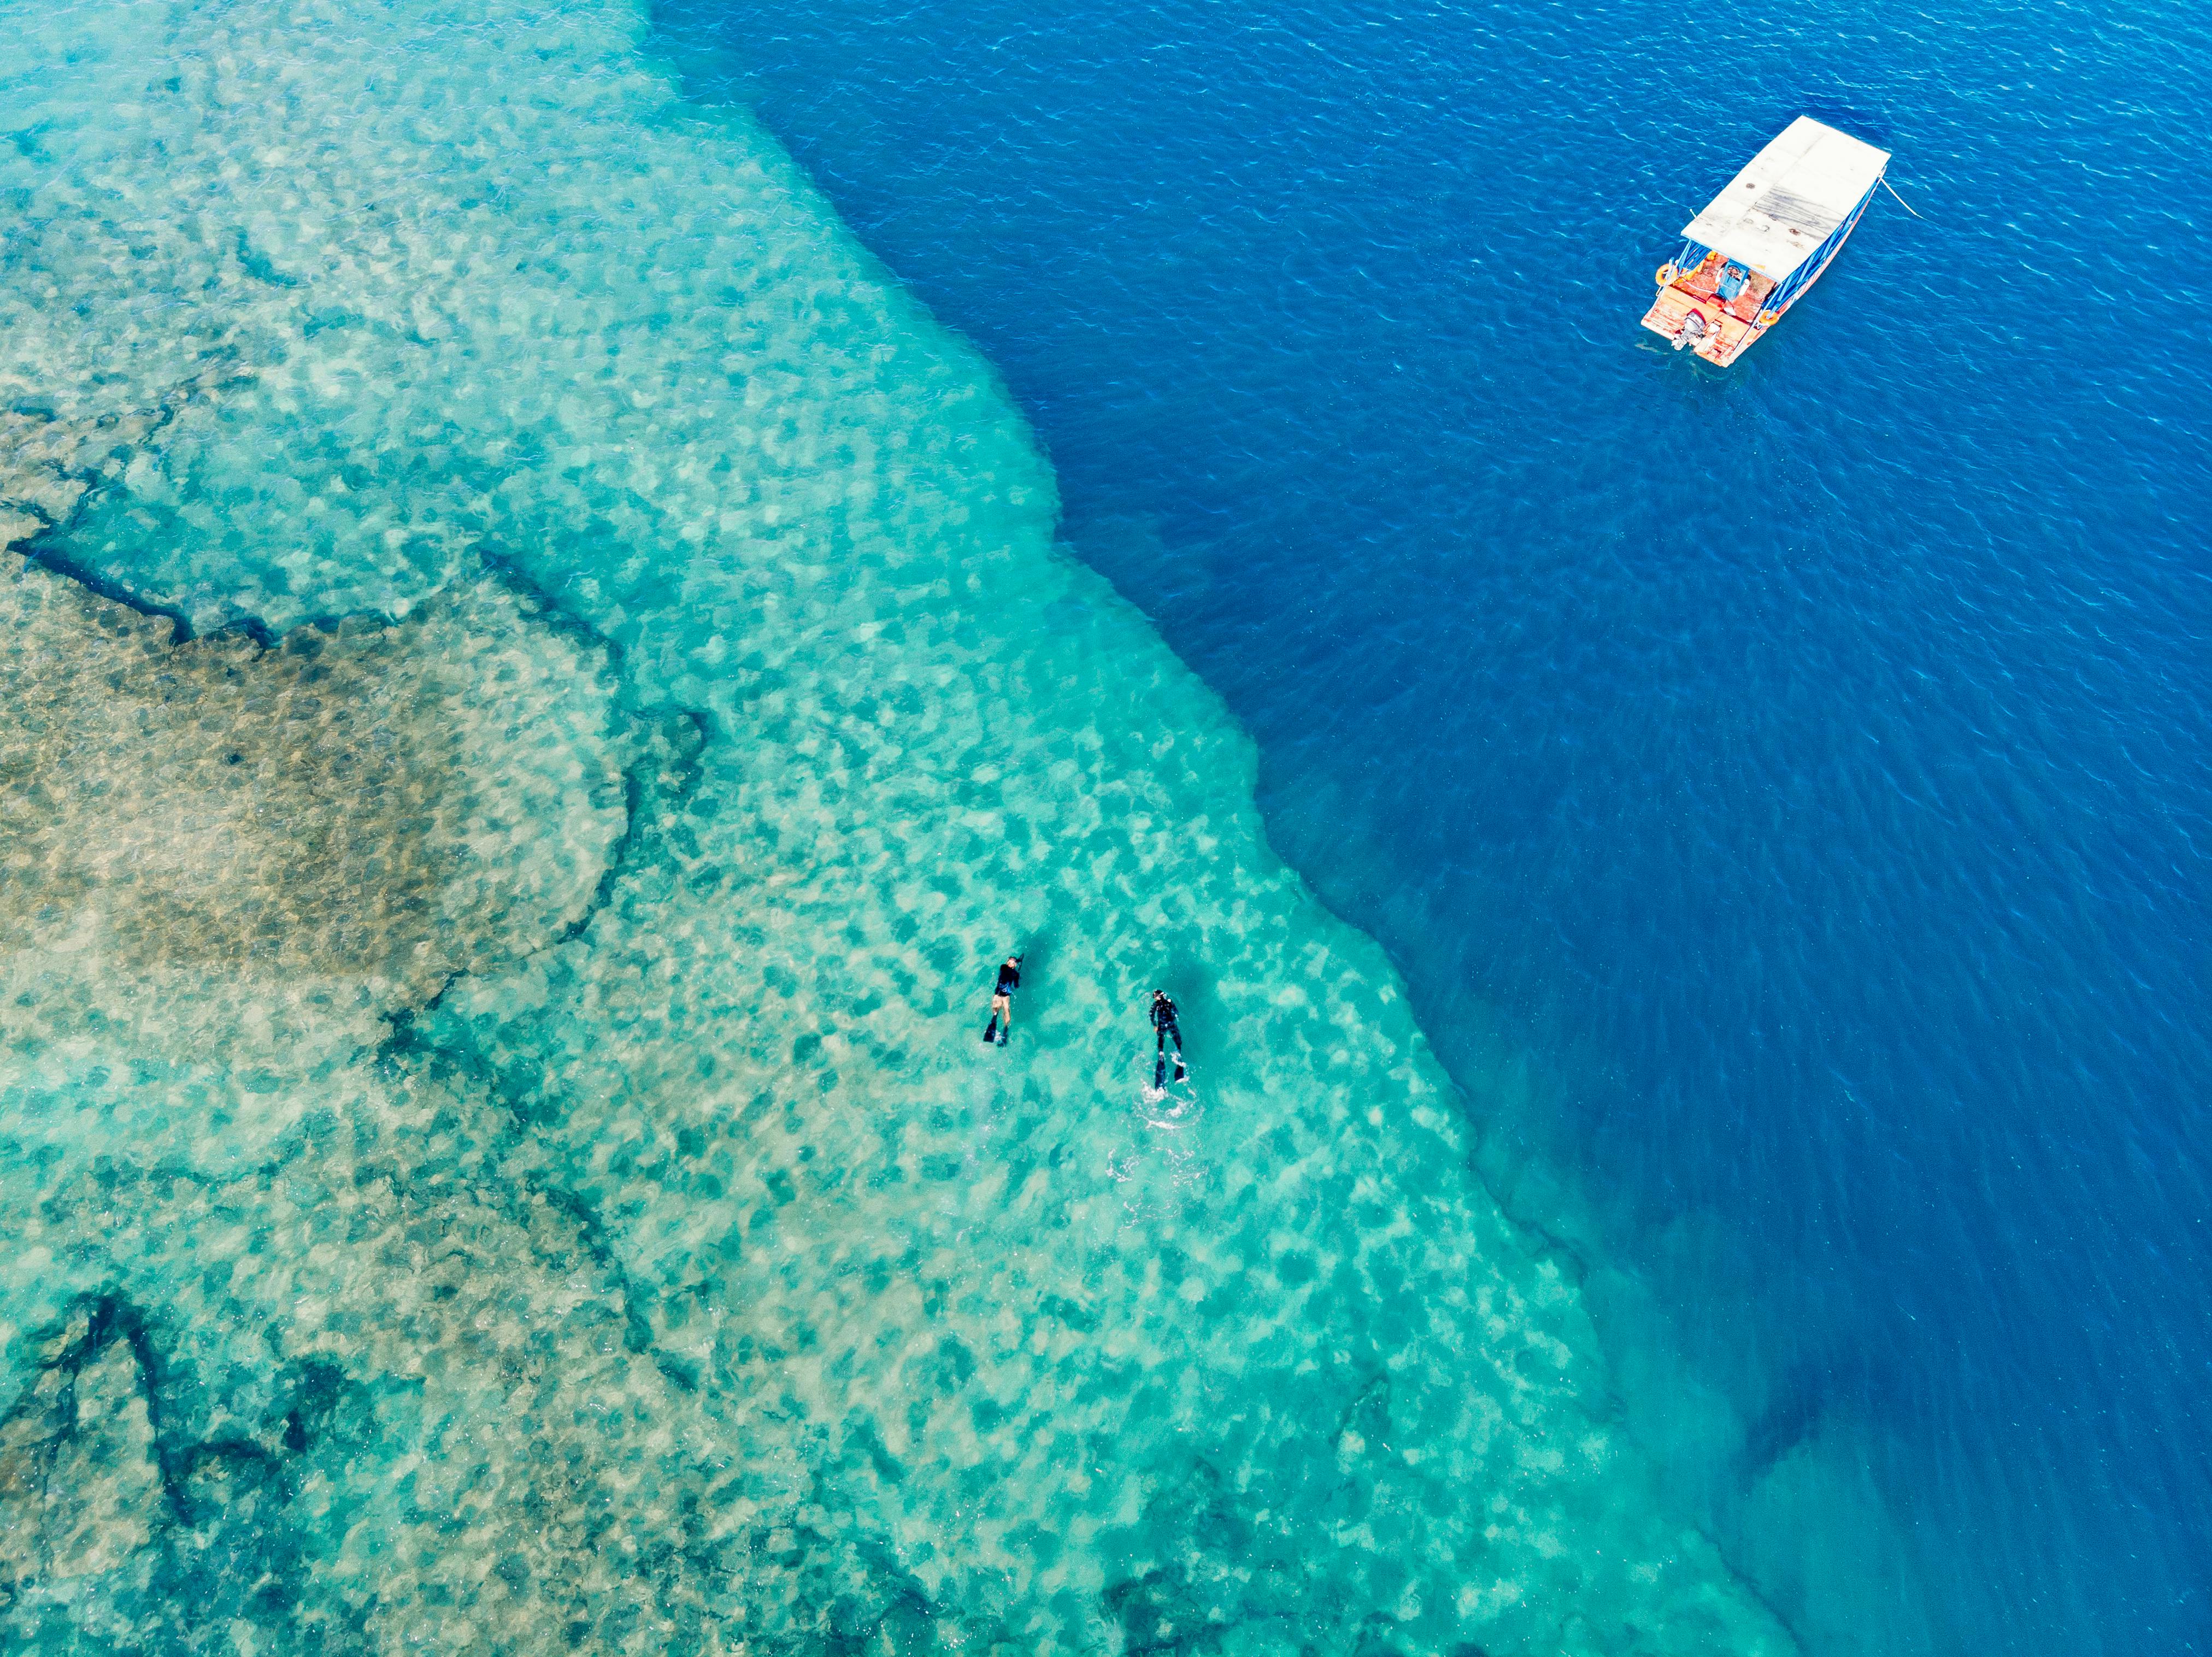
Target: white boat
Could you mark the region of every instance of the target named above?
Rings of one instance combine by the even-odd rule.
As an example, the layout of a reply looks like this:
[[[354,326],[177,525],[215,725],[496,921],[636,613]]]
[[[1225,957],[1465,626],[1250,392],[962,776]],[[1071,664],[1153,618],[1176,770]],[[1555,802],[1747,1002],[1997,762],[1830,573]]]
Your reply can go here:
[[[1684,229],[1681,249],[1656,272],[1657,293],[1643,325],[1721,367],[1731,363],[1817,281],[1856,224],[1882,179],[1891,154],[1808,117],[1799,117],[1763,149]]]

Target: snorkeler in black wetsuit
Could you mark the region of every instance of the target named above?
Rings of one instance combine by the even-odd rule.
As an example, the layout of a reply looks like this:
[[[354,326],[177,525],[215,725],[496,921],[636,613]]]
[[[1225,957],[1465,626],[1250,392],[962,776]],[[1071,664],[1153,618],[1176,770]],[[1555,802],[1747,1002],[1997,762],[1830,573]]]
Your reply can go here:
[[[1000,967],[993,996],[992,1014],[982,1037],[985,1045],[1005,1045],[1011,1028],[1011,1005],[1012,994],[1019,987],[1021,955],[1009,956]]]
[[[1175,1081],[1183,1081],[1186,1075],[1176,1005],[1163,990],[1155,990],[1149,1015],[1156,1033],[1156,1061],[1154,1087],[1158,1088],[1165,1086],[1168,1043],[1171,1037],[1175,1045]]]

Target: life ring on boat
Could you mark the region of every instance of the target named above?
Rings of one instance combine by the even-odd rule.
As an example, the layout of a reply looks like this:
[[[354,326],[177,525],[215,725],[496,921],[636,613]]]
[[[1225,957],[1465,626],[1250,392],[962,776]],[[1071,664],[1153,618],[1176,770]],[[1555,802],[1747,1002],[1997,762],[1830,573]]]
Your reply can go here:
[[[1762,328],[1770,326],[1779,319],[1780,311],[1767,309],[1760,312],[1756,320],[1756,325]]]
[[[1655,279],[1658,286],[1662,288],[1671,285],[1680,273],[1671,262],[1661,265],[1655,274]]]

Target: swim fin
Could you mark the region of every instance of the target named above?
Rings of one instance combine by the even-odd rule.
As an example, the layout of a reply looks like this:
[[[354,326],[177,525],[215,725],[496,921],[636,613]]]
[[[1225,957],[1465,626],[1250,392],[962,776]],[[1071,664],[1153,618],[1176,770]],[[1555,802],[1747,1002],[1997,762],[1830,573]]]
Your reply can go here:
[[[1155,1075],[1153,1086],[1156,1090],[1162,1089],[1165,1086],[1166,1062],[1164,1055],[1156,1059]]]
[[[990,1017],[981,1039],[984,1045],[1004,1045],[998,1042],[998,1017],[995,1012]]]

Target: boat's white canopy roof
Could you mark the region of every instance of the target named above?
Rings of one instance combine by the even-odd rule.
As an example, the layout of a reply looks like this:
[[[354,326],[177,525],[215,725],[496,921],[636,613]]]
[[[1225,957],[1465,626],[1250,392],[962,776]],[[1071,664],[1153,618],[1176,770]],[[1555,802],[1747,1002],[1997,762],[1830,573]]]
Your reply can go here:
[[[1686,228],[1684,236],[1779,283],[1819,247],[1881,178],[1890,155],[1811,118],[1799,117],[1761,150]]]

